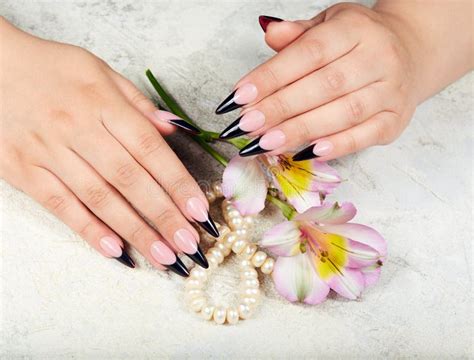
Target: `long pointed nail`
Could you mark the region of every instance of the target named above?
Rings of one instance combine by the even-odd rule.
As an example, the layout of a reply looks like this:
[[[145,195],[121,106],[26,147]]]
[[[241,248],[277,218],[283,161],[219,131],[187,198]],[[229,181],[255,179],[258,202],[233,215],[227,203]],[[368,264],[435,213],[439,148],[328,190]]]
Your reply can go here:
[[[234,91],[228,96],[225,99],[217,108],[215,112],[218,115],[226,113],[236,109],[255,100],[257,97],[258,92],[256,86],[250,83],[246,83]]]
[[[225,129],[219,136],[222,139],[229,139],[237,137],[257,130],[263,127],[265,120],[265,115],[261,111],[257,110],[253,110],[246,113],[238,118]]]
[[[133,260],[122,247],[123,245],[117,236],[113,235],[108,235],[110,236],[105,236],[100,239],[99,242],[100,247],[104,250],[104,252],[118,261],[127,266],[131,268],[135,268],[135,264]]]
[[[275,17],[263,15],[262,15],[260,16],[259,17],[259,23],[263,31],[266,32],[267,30],[268,25],[272,22],[280,22],[284,21],[283,19]]]
[[[164,266],[168,269],[172,271],[181,276],[185,277],[189,276],[189,272],[185,265],[181,261],[171,249],[165,244],[161,241],[155,241],[151,244],[150,251],[151,255],[156,261]]]
[[[207,259],[198,244],[197,249],[197,251],[193,254],[186,254],[188,257],[200,266],[206,269],[210,266],[209,265]]]
[[[310,145],[294,155],[292,159],[295,161],[302,161],[320,157],[327,155],[332,152],[333,148],[334,148],[333,144],[329,141],[324,140],[320,142]]]
[[[177,256],[176,258],[176,262],[172,264],[168,265],[164,265],[167,269],[183,277],[189,277],[189,271],[185,265],[183,263]]]
[[[207,208],[203,201],[195,197],[188,199],[186,206],[188,212],[193,219],[205,230],[210,234],[215,237],[219,237],[219,232],[207,209]]]
[[[269,151],[274,150],[282,146],[286,141],[286,137],[282,130],[273,130],[256,139],[243,148],[239,153],[239,155],[244,157],[264,153]]]
[[[154,117],[160,121],[169,123],[195,135],[200,134],[200,130],[191,124],[180,118],[174,114],[173,113],[161,110],[158,110],[154,112]]]

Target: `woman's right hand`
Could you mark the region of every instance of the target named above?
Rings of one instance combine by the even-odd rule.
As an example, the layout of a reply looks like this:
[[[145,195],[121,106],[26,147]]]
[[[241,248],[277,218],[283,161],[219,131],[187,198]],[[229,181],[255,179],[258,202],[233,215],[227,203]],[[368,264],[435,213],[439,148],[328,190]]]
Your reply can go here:
[[[11,184],[25,192],[48,209],[106,257],[114,258],[131,267],[135,264],[125,251],[122,238],[126,240],[154,265],[159,268],[166,267],[183,276],[188,276],[188,271],[174,251],[184,252],[200,265],[207,268],[207,262],[198,245],[199,235],[190,222],[197,222],[215,236],[219,234],[208,212],[208,202],[198,185],[161,136],[174,131],[168,120],[178,118],[169,113],[159,111],[132,83],[114,71],[101,60],[82,48],[39,39],[20,31],[0,17],[2,52],[2,67],[0,73],[0,82],[2,98],[1,117],[0,176]],[[156,230],[147,223],[135,209],[153,224]]]

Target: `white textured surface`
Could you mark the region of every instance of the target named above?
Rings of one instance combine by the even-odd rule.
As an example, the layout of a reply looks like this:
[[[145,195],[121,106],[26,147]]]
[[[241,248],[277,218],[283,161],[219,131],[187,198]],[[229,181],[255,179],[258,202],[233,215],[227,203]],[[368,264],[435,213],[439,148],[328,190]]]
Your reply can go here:
[[[360,210],[357,220],[371,224],[385,235],[389,243],[389,257],[378,285],[366,291],[361,301],[351,302],[334,297],[318,307],[292,305],[282,301],[266,282],[266,296],[257,316],[234,327],[214,326],[197,318],[186,310],[182,300],[182,279],[151,269],[136,253],[140,266],[134,271],[99,256],[63,225],[32,201],[5,183],[0,183],[1,199],[1,313],[0,358],[63,358],[226,358],[407,357],[472,357],[472,231],[473,79],[472,73],[420,107],[410,127],[397,142],[388,147],[372,149],[336,162],[335,166],[348,180],[336,191],[336,199],[354,201]],[[214,107],[243,73],[268,57],[272,53],[265,47],[256,18],[261,13],[291,18],[309,17],[330,2],[326,1],[164,1],[160,2],[112,1],[33,1],[1,0],[0,13],[20,27],[44,37],[74,43],[90,49],[145,89],[144,69],[150,66],[190,113],[203,125],[219,130],[232,119],[232,115],[223,118],[212,115]],[[201,158],[201,151],[177,135],[172,140],[173,145],[198,179],[217,179],[222,169]],[[236,283],[232,271],[223,269],[216,278],[220,283],[213,290],[229,292]]]

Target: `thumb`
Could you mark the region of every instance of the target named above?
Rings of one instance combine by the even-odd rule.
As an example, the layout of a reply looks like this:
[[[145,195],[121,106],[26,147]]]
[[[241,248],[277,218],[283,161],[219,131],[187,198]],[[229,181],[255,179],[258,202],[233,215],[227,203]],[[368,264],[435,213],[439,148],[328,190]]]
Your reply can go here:
[[[259,16],[259,22],[265,33],[265,41],[269,47],[278,52],[293,42],[309,29],[319,24],[325,20],[325,11],[313,18],[309,20],[286,21],[281,19],[267,16]]]

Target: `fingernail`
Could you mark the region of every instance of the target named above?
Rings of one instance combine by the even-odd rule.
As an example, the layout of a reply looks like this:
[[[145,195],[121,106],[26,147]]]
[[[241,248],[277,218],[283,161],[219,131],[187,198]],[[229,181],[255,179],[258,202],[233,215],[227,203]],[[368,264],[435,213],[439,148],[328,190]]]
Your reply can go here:
[[[241,116],[228,126],[219,136],[222,139],[229,139],[244,135],[253,131],[260,129],[264,125],[265,121],[265,115],[261,111],[253,110],[248,112]]]
[[[262,136],[254,140],[248,144],[240,150],[239,155],[243,157],[255,155],[260,154],[276,149],[284,144],[286,140],[285,134],[280,130],[273,130]]]
[[[193,254],[186,254],[188,257],[200,266],[206,269],[209,268],[209,265],[207,260],[199,245],[197,245],[197,249],[195,253]]]
[[[173,113],[161,110],[158,110],[154,112],[154,117],[160,121],[169,123],[178,127],[184,130],[193,134],[200,134],[200,130],[191,124],[182,119],[174,114]]]
[[[285,20],[275,17],[262,15],[260,16],[259,17],[259,23],[263,31],[266,32],[268,25],[272,22],[281,22]]]
[[[258,92],[256,86],[250,83],[246,83],[231,93],[217,108],[215,112],[220,115],[231,111],[251,102],[257,98]]]
[[[329,141],[324,140],[320,142],[313,144],[307,147],[294,155],[292,159],[295,161],[302,161],[311,159],[327,155],[332,152],[333,148],[333,144]]]
[[[150,251],[153,258],[159,263],[163,265],[168,269],[183,277],[189,277],[189,272],[185,265],[181,261],[174,253],[170,248],[161,241],[156,241],[151,244]]]
[[[189,214],[204,230],[205,230],[210,234],[215,237],[219,237],[219,233],[215,224],[209,214],[206,204],[203,203],[203,201],[195,197],[188,199],[186,206]]]
[[[101,238],[99,242],[100,247],[104,250],[107,254],[123,264],[131,268],[135,268],[135,264],[133,260],[123,248],[122,249],[121,243],[118,239],[112,236],[106,236]]]
[[[197,250],[197,240],[191,231],[190,231],[186,229],[181,229],[177,231],[176,231],[173,238],[176,245],[181,251],[187,254],[194,254]]]

